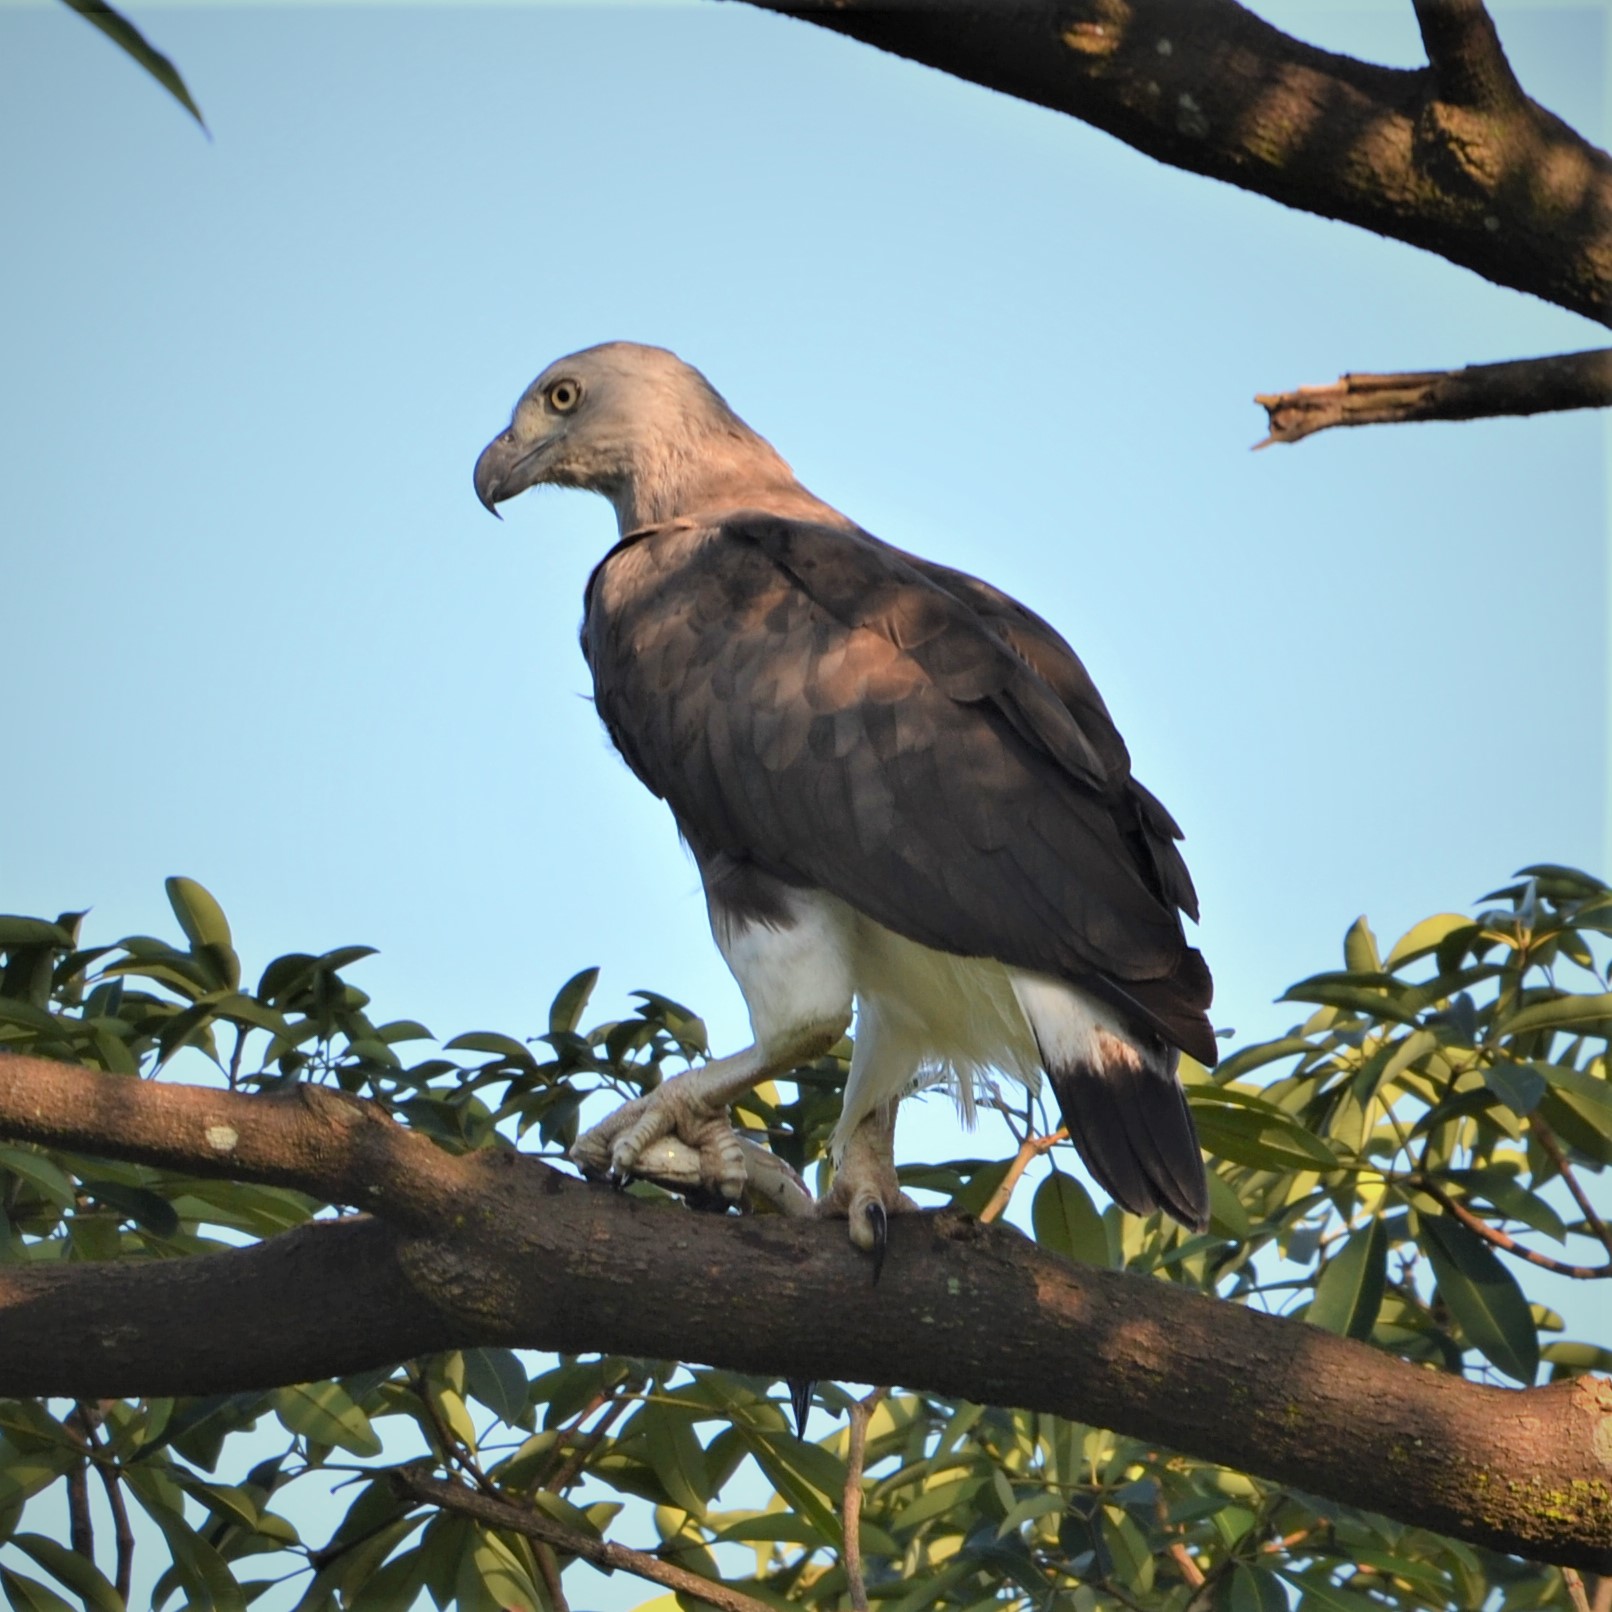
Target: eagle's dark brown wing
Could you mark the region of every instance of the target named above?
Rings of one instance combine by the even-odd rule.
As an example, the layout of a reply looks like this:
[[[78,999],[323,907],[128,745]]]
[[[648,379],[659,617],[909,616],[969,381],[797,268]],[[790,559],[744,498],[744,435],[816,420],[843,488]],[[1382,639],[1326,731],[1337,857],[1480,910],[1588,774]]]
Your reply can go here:
[[[590,581],[583,637],[601,717],[642,782],[667,801],[698,853],[724,854],[833,893],[887,927],[924,945],[1062,977],[1136,1011],[1172,1044],[1213,1063],[1208,969],[1183,937],[1178,909],[1196,905],[1168,814],[1130,778],[1126,749],[1077,657],[1044,622],[982,582],[905,555],[857,530],[742,512],[711,526],[680,522],[628,537],[603,561]]]

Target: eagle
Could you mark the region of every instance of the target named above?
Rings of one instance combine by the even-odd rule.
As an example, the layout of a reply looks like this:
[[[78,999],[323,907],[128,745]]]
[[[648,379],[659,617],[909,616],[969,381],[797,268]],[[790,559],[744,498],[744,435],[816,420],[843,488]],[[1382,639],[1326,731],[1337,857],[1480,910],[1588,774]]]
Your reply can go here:
[[[740,1200],[756,1157],[731,1128],[727,1106],[751,1088],[821,1056],[857,1026],[841,1113],[829,1145],[835,1180],[815,1211],[847,1219],[852,1243],[882,1259],[890,1214],[906,1207],[893,1158],[896,1105],[921,1074],[950,1075],[963,1103],[991,1070],[1036,1088],[1044,1071],[1072,1140],[1096,1182],[1127,1212],[1163,1211],[1193,1229],[1209,1220],[1205,1166],[1176,1068],[1182,1051],[1209,1067],[1216,1059],[1209,969],[1182,929],[1199,911],[1172,815],[1132,776],[1127,749],[1081,660],[1047,621],[987,582],[888,545],[812,494],[697,370],[662,348],[613,341],[555,361],[521,395],[508,426],[478,456],[473,485],[487,510],[537,484],[593,490],[613,503],[621,534],[588,579],[581,636],[599,716],[628,767],[669,807],[703,881],[712,934],[745,999],[754,1044],[673,1077],[581,1135],[571,1153],[587,1174],[625,1180],[668,1138],[694,1151],[702,1193],[718,1203]]]

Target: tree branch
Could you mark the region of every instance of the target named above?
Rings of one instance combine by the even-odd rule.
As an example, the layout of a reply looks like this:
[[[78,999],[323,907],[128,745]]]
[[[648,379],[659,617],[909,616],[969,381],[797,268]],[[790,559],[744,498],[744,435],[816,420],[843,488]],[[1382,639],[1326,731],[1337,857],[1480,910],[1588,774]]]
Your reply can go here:
[[[297,1085],[288,1095],[267,1097],[123,1076],[100,1075],[34,1055],[0,1054],[0,1110],[6,1135],[15,1140],[92,1153],[206,1177],[295,1188],[330,1202],[374,1210],[402,1227],[428,1227],[452,1212],[465,1178],[461,1160],[392,1121],[371,1102],[315,1086]]]
[[[1416,17],[1440,99],[1455,104],[1511,110],[1526,104],[1526,98],[1502,50],[1495,26],[1481,0],[1413,0]]]
[[[841,1513],[842,1531],[842,1564],[847,1583],[847,1589],[853,1612],[870,1612],[862,1561],[860,1530],[867,1433],[870,1419],[888,1390],[877,1386],[868,1396],[852,1403],[849,1412],[849,1438],[846,1476],[843,1488]]]
[[[1523,360],[1471,366],[1452,371],[1345,375],[1332,384],[1302,387],[1292,392],[1257,395],[1255,401],[1267,410],[1269,435],[1255,447],[1294,442],[1331,427],[1438,420],[1453,421],[1612,406],[1612,348]]]
[[[402,1497],[423,1501],[471,1517],[489,1527],[519,1533],[541,1544],[581,1557],[606,1570],[622,1569],[724,1612],[772,1612],[767,1604],[652,1555],[604,1540],[596,1540],[557,1523],[537,1511],[456,1483],[440,1480],[414,1468],[403,1467],[391,1474],[394,1487]]]
[[[703,1215],[583,1183],[501,1147],[454,1158],[355,1101],[262,1099],[151,1084],[34,1060],[0,1059],[0,1135],[67,1137],[76,1150],[222,1174],[217,1146],[195,1119],[219,1112],[238,1135],[229,1153],[238,1179],[268,1181],[398,1206],[398,1224],[362,1216],[312,1224],[250,1248],[176,1260],[0,1266],[0,1394],[95,1397],[236,1390],[349,1372],[444,1348],[483,1344],[697,1361],[772,1377],[894,1383],[956,1397],[1046,1411],[1133,1435],[1504,1551],[1604,1573],[1612,1563],[1612,1384],[1589,1376],[1526,1391],[1496,1388],[1414,1366],[1361,1344],[1168,1283],[1067,1263],[1009,1230],[946,1212],[896,1216],[880,1283],[837,1225],[793,1218]],[[159,1146],[139,1111],[146,1105],[175,1123]],[[381,1179],[401,1160],[405,1186]]]
[[[1329,53],[1285,35],[1232,0],[1011,0],[939,6],[920,0],[748,0],[761,9],[783,13],[1092,124],[1158,160],[1435,253],[1499,284],[1523,290],[1604,323],[1612,323],[1612,159],[1517,89],[1486,13],[1472,0],[1423,0],[1417,7],[1432,65],[1418,70],[1389,69]]]

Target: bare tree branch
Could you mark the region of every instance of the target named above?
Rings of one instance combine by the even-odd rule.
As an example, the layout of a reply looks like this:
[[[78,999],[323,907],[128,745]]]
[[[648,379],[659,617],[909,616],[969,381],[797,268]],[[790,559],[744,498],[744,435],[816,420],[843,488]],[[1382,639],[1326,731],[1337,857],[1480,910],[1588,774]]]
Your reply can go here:
[[[258,1098],[150,1084],[34,1059],[0,1059],[0,1136],[48,1139],[108,1158],[161,1158],[171,1168],[224,1173],[204,1119],[234,1128],[233,1174],[387,1205],[396,1222],[359,1216],[312,1224],[249,1248],[184,1259],[0,1266],[0,1394],[96,1397],[237,1390],[349,1372],[440,1349],[482,1344],[692,1360],[778,1378],[898,1383],[955,1397],[1051,1412],[1139,1437],[1505,1551],[1603,1573],[1612,1568],[1612,1383],[1589,1376],[1526,1391],[1496,1388],[1411,1365],[1370,1347],[1164,1282],[1070,1264],[1009,1230],[945,1212],[896,1217],[880,1283],[837,1225],[798,1218],[705,1216],[578,1181],[504,1148],[451,1157],[356,1100]]]
[[[842,1496],[842,1563],[847,1582],[847,1590],[853,1612],[868,1612],[869,1607],[862,1561],[860,1530],[867,1433],[870,1419],[888,1390],[877,1386],[869,1395],[852,1403],[849,1413],[849,1441],[846,1476]]]
[[[489,1527],[519,1533],[537,1542],[583,1558],[602,1568],[627,1571],[724,1612],[772,1612],[764,1603],[713,1580],[709,1580],[651,1554],[587,1536],[555,1522],[535,1510],[405,1466],[392,1474],[393,1485],[401,1496],[428,1502],[473,1518]]]
[[[1417,7],[1432,64],[1420,70],[1389,69],[1320,50],[1282,33],[1231,0],[993,0],[993,4],[937,5],[921,0],[748,0],[980,84],[1076,117],[1173,166],[1219,179],[1298,209],[1342,220],[1437,254],[1499,284],[1523,290],[1604,323],[1612,323],[1612,159],[1518,89],[1486,13],[1475,0],[1423,0]]]
[[[1255,447],[1295,442],[1322,430],[1342,426],[1513,416],[1612,405],[1612,348],[1469,367],[1451,371],[1345,375],[1333,383],[1255,397],[1268,413],[1269,435]]]

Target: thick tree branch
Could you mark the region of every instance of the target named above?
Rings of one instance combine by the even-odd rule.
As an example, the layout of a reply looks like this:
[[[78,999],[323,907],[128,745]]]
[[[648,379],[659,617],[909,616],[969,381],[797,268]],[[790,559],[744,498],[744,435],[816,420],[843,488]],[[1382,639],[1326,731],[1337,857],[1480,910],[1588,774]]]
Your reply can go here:
[[[1168,164],[1219,179],[1298,209],[1346,221],[1437,254],[1497,283],[1526,291],[1604,323],[1612,323],[1612,159],[1517,89],[1489,19],[1475,0],[1422,0],[1417,8],[1432,65],[1415,71],[1379,67],[1321,50],[1281,33],[1232,0],[994,0],[942,5],[920,0],[748,0],[988,87],[1079,118]]]
[[[456,1193],[467,1179],[459,1161],[422,1135],[395,1124],[370,1102],[317,1087],[300,1084],[285,1096],[264,1097],[180,1084],[91,1074],[53,1060],[27,1055],[0,1055],[0,1109],[6,1135],[15,1140],[109,1156],[204,1177],[292,1187],[328,1201],[373,1210],[402,1227],[430,1226],[455,1208]]]
[[[1258,395],[1254,400],[1268,412],[1269,435],[1255,447],[1294,442],[1331,427],[1437,420],[1452,421],[1612,406],[1612,348],[1469,367],[1451,371],[1345,375],[1332,384],[1302,387],[1292,392]]]
[[[238,1133],[230,1155],[239,1179],[264,1180],[399,1206],[398,1224],[358,1216],[314,1224],[248,1249],[180,1260],[0,1266],[0,1393],[79,1397],[212,1392],[318,1378],[446,1347],[485,1344],[695,1360],[771,1377],[879,1382],[1052,1412],[1170,1446],[1494,1548],[1600,1572],[1612,1571],[1612,1384],[1592,1377],[1529,1390],[1498,1389],[1411,1365],[1363,1345],[1159,1281],[1072,1265],[1008,1230],[947,1213],[898,1216],[879,1285],[838,1226],[783,1217],[704,1216],[582,1183],[503,1148],[453,1158],[355,1102],[238,1097],[148,1084],[35,1060],[0,1060],[0,1135],[54,1140],[82,1151],[220,1174],[218,1150],[196,1118],[217,1114]],[[147,1103],[168,1121],[155,1140],[139,1111]],[[401,1165],[408,1190],[366,1177]]]

